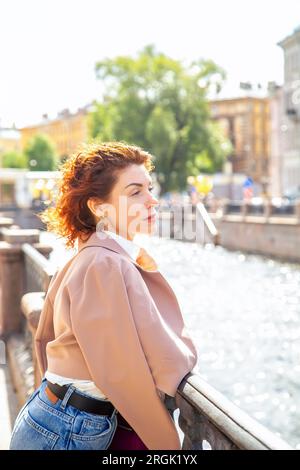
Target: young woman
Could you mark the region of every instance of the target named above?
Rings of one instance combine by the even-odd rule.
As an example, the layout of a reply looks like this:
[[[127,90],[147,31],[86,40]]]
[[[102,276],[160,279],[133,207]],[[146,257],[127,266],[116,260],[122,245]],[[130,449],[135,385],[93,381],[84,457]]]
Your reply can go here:
[[[21,410],[16,420],[11,439],[10,449],[90,449],[127,448],[159,450],[180,449],[181,445],[175,424],[164,403],[165,394],[174,397],[181,380],[196,366],[197,354],[195,346],[185,327],[180,308],[173,290],[158,269],[154,259],[134,242],[135,233],[153,234],[155,226],[157,200],[152,194],[151,172],[154,168],[151,155],[138,147],[119,142],[109,142],[101,144],[91,144],[65,162],[61,168],[62,176],[55,206],[47,209],[41,216],[51,230],[65,238],[67,247],[78,247],[77,253],[52,277],[45,299],[35,340],[37,359],[42,378],[41,383]],[[126,439],[119,429],[129,430]]]

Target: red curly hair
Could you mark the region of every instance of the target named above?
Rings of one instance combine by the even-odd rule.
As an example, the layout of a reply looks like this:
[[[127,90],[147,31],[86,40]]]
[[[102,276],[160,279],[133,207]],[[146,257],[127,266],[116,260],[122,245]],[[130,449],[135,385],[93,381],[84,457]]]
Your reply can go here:
[[[153,156],[142,148],[122,142],[103,142],[83,145],[79,152],[73,155],[60,166],[61,176],[58,185],[58,192],[55,203],[44,210],[38,216],[46,225],[48,230],[60,235],[66,239],[66,248],[73,248],[77,237],[83,239],[82,235],[88,235],[85,240],[96,230],[96,223],[92,214],[87,205],[88,198],[97,197],[103,202],[107,202],[115,184],[118,178],[118,173],[123,169],[132,164],[143,164],[150,173],[154,168],[152,161]]]

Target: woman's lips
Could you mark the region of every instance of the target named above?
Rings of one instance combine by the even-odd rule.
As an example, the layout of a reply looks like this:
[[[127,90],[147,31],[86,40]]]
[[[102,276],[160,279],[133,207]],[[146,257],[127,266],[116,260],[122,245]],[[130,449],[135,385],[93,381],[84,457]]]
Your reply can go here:
[[[152,214],[151,214],[145,219],[144,220],[150,221],[150,222],[155,220],[156,216],[156,213]]]

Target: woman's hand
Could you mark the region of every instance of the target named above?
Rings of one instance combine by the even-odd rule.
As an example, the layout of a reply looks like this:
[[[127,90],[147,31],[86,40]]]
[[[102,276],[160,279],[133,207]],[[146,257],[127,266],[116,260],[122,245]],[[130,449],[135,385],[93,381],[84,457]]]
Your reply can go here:
[[[158,270],[158,267],[155,261],[150,255],[144,248],[141,248],[138,257],[136,258],[136,262],[144,269],[150,271],[154,271]]]

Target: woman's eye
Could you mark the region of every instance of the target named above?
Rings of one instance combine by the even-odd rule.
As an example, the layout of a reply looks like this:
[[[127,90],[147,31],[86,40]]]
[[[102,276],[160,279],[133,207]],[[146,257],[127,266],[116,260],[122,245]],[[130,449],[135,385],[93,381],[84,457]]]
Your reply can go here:
[[[140,193],[140,191],[138,191],[134,193],[131,195],[134,196]],[[153,191],[154,187],[153,186],[148,188],[150,189],[148,190]]]

